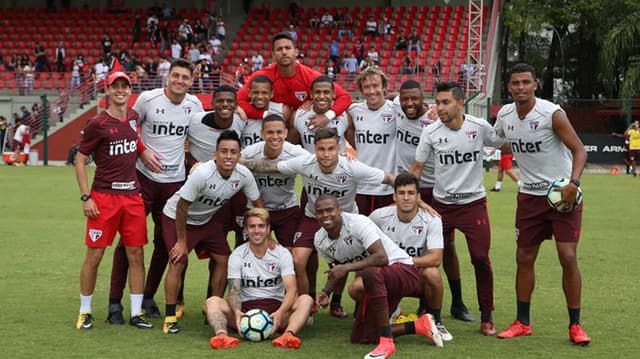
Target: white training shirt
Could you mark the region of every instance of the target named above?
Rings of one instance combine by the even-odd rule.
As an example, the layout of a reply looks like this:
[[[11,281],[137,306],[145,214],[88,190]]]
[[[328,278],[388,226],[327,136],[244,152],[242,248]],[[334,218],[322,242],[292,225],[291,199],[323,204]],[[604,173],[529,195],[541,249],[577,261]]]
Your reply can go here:
[[[309,117],[317,115],[313,110],[308,110],[298,109],[296,112],[293,126],[297,131],[299,133],[302,147],[313,154],[315,151],[315,129],[311,131],[308,127],[310,121]],[[340,153],[345,153],[345,140],[344,135],[348,127],[348,121],[344,115],[340,115],[330,120],[327,126],[328,127],[336,128],[338,133]]]
[[[204,111],[200,99],[188,93],[180,104],[173,104],[164,93],[164,87],[142,92],[132,108],[138,113],[141,127],[141,139],[145,146],[160,156],[163,169],[161,173],[155,173],[145,166],[141,159],[137,160],[136,168],[148,178],[158,183],[170,183],[183,181],[185,177],[185,156],[184,145],[187,135],[191,114]]]
[[[361,182],[375,184],[382,183],[385,175],[384,171],[366,165],[358,161],[351,161],[340,155],[336,167],[332,173],[323,173],[320,168],[315,154],[308,154],[277,163],[277,168],[280,173],[287,174],[299,174],[303,182],[303,190],[306,191],[308,199],[305,209],[305,215],[315,219],[315,203],[317,198],[321,195],[327,193],[334,195],[337,199],[344,212],[359,213],[355,200],[357,184]]]
[[[372,110],[368,108],[366,102],[352,104],[347,111],[351,117],[353,123],[355,135],[355,146],[357,150],[357,156],[358,160],[370,166],[381,169],[386,172],[391,173],[395,173],[396,131],[396,121],[392,102],[388,100],[381,107],[376,110]],[[389,195],[393,193],[393,188],[385,184],[372,185],[359,183],[357,193],[367,195]]]
[[[399,101],[399,97],[396,97],[393,102],[396,118],[396,174],[404,173],[408,173],[415,159],[416,149],[418,145],[423,128],[434,122],[429,119],[427,113],[416,119],[408,119],[401,107]],[[419,188],[433,188],[435,181],[433,159],[428,159],[425,163],[423,170],[420,176]]]
[[[435,176],[436,180],[433,193],[434,199],[446,204],[465,204],[485,197],[486,193],[483,183],[483,146],[499,147],[504,143],[504,139],[498,136],[496,132],[487,121],[465,114],[461,128],[457,130],[448,129],[442,122],[438,121],[426,127],[423,131],[416,152],[416,160],[423,163],[432,157],[435,161]]]
[[[214,112],[201,112],[192,114],[190,122],[188,134],[189,144],[189,150],[193,158],[200,162],[205,162],[212,159],[217,145],[217,141],[221,133],[226,130],[233,130],[240,136],[247,121],[241,119],[236,113],[230,127],[225,129],[217,129],[209,126],[203,123],[205,116],[214,116]]]
[[[270,299],[283,300],[285,293],[283,278],[290,275],[295,276],[292,256],[288,250],[281,245],[277,244],[274,249],[268,249],[263,257],[258,257],[251,251],[249,243],[244,243],[233,251],[230,256],[228,262],[228,279],[241,279],[240,299],[243,302],[251,300]]]
[[[181,198],[191,203],[188,210],[187,219],[187,224],[194,225],[205,225],[217,211],[232,197],[241,190],[250,201],[255,201],[261,196],[252,174],[245,166],[238,164],[229,178],[224,178],[218,173],[215,161],[211,160],[200,165],[190,174],[185,183],[166,203],[162,213],[172,219],[176,218],[177,201]]]
[[[422,209],[418,209],[416,216],[409,222],[403,222],[398,218],[397,211],[397,207],[394,205],[377,209],[368,216],[382,231],[411,257],[419,257],[425,254],[427,250],[436,249],[443,249],[444,245],[442,229],[442,222],[441,218],[432,216]]]
[[[243,130],[240,139],[241,137],[242,149],[248,146],[264,140],[261,136],[262,124],[263,123],[262,119],[250,119],[246,121],[246,125]],[[282,116],[283,114],[283,103],[270,102],[267,110],[268,114],[276,114]]]
[[[296,174],[265,173],[265,174],[256,173],[254,176],[259,188],[266,210],[281,210],[297,206],[299,202],[295,190],[295,184]],[[282,161],[301,156],[306,156],[310,154],[300,146],[284,141],[282,152],[275,160]],[[248,160],[260,160],[265,159],[264,152],[265,141],[250,145],[241,151],[242,158]]]
[[[399,247],[385,234],[367,217],[359,214],[347,213],[342,212],[342,225],[338,239],[331,239],[324,228],[320,228],[316,233],[314,239],[314,245],[319,254],[330,264],[332,263],[341,264],[360,261],[369,256],[368,248],[379,239],[388,257],[388,266],[397,263],[412,264],[411,257],[403,250]]]
[[[553,181],[563,178],[571,178],[573,158],[571,153],[553,129],[552,116],[557,111],[563,111],[561,107],[546,100],[536,98],[534,108],[520,121],[514,104],[509,104],[502,107],[498,113],[496,122],[494,127],[499,135],[504,136],[511,145],[512,151],[520,169],[522,185],[519,192],[534,195],[545,195],[548,188]]]

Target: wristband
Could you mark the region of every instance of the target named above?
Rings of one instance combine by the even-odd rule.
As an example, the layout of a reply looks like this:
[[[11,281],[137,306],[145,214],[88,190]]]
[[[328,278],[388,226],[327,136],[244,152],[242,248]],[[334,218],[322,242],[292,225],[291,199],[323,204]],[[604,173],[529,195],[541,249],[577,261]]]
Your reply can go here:
[[[576,178],[572,178],[570,181],[570,183],[572,183],[578,187],[580,187],[580,180]]]

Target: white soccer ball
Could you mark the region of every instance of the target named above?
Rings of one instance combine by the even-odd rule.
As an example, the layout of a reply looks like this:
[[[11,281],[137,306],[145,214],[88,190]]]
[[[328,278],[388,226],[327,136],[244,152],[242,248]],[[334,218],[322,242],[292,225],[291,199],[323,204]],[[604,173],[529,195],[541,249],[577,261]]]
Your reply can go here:
[[[256,342],[264,340],[270,336],[273,329],[273,321],[268,312],[260,309],[251,309],[244,314],[240,319],[240,328],[238,328],[240,333],[245,339]]]
[[[580,205],[582,201],[582,192],[579,186],[577,190],[576,200],[573,206],[569,206],[561,202],[561,192],[555,190],[555,189],[563,187],[569,184],[570,180],[566,178],[561,178],[561,179],[554,181],[549,187],[547,191],[547,201],[550,206],[558,212],[567,213],[572,211]]]

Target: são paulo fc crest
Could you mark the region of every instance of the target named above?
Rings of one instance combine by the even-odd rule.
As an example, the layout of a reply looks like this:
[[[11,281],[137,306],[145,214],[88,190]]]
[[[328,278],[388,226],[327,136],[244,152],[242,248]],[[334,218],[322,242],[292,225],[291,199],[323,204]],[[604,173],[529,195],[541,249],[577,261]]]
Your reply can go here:
[[[536,131],[538,129],[539,125],[539,121],[530,121],[529,123],[529,127],[531,131]]]
[[[306,91],[296,91],[294,94],[297,99],[302,102],[303,101],[306,99],[307,95]]]
[[[299,238],[300,240],[300,238],[302,234],[301,232],[295,232],[293,238],[293,243],[295,243]]]
[[[183,109],[186,115],[190,115],[192,111],[192,107],[190,106],[184,106]]]
[[[413,225],[411,228],[413,233],[416,235],[420,235],[422,234],[424,230],[424,226],[422,225]]]
[[[336,181],[341,184],[343,184],[345,183],[347,179],[347,175],[336,175]]]
[[[345,238],[344,241],[348,246],[352,246],[353,244],[353,240],[351,236],[349,236]]]
[[[129,124],[131,128],[135,131],[137,131],[137,121],[135,120],[129,120]]]
[[[465,136],[471,141],[473,141],[477,139],[478,135],[478,131],[465,131]]]
[[[276,261],[268,260],[265,263],[265,265],[268,271],[273,272],[277,272],[278,268],[278,265]]]
[[[391,114],[385,113],[383,114],[382,115],[382,119],[384,123],[390,123],[392,121],[393,117],[393,115]]]
[[[89,236],[92,242],[96,242],[102,235],[103,234],[102,230],[96,229],[89,229]]]
[[[239,188],[240,182],[239,180],[233,180],[229,182],[229,185],[231,189],[236,190]]]

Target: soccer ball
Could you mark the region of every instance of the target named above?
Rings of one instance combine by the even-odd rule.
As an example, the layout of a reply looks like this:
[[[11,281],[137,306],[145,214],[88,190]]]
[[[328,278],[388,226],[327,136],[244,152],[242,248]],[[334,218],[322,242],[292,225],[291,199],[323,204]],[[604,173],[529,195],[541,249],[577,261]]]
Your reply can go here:
[[[566,178],[561,178],[561,179],[554,181],[549,187],[547,191],[547,201],[550,206],[558,212],[567,213],[575,210],[582,201],[582,192],[579,186],[577,190],[576,200],[573,206],[569,206],[561,202],[561,192],[553,190],[555,189],[563,187],[569,184],[570,180]]]
[[[267,339],[270,335],[273,329],[273,320],[266,311],[259,309],[253,309],[246,312],[240,319],[240,325],[239,332],[246,340],[257,342]]]

